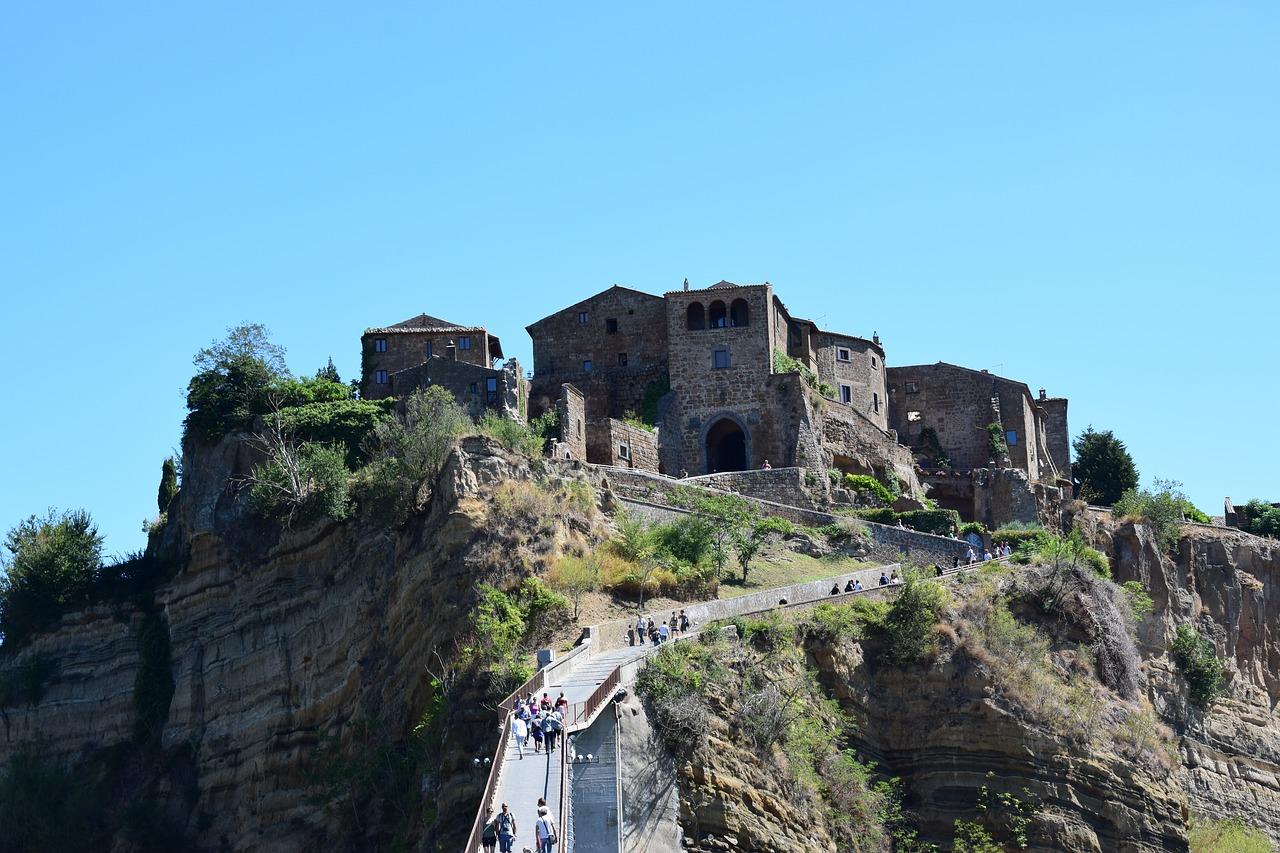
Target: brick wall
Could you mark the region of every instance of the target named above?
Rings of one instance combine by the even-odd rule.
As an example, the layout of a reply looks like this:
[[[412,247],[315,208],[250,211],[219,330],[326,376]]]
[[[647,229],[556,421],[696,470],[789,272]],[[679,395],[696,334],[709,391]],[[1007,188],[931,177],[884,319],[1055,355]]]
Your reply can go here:
[[[527,327],[533,343],[534,359],[531,410],[535,415],[555,404],[561,383],[571,382],[585,397],[587,418],[622,417],[627,410],[637,410],[649,385],[664,378],[667,370],[667,329],[663,297],[615,286],[546,317]],[[584,369],[584,362],[590,361],[591,370]]]

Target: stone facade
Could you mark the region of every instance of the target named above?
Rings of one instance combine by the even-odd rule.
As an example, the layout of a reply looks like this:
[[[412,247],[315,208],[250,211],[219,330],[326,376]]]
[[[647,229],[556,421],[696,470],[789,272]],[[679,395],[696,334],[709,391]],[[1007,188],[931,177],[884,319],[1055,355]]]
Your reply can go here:
[[[659,470],[657,432],[633,425],[617,419],[607,418],[588,423],[587,436],[587,461],[592,463],[655,472]]]
[[[666,380],[668,354],[663,298],[617,285],[539,320],[527,327],[533,342],[534,364],[531,411],[536,415],[555,404],[561,384],[568,382],[584,394],[587,419],[618,418],[639,410],[649,388]]]
[[[1044,421],[1046,437],[1046,449],[1061,479],[1070,481],[1072,476],[1070,436],[1067,421],[1068,399],[1060,397],[1052,398],[1046,396],[1045,389],[1040,389],[1037,404],[1044,412]]]
[[[361,396],[366,399],[379,399],[394,395],[389,382],[391,375],[417,366],[435,356],[491,369],[495,361],[503,358],[502,348],[498,338],[479,326],[463,326],[428,315],[422,314],[391,326],[366,329],[361,338],[362,362]]]
[[[1024,383],[941,362],[936,364],[888,368],[889,422],[903,443],[920,451],[924,430],[931,427],[955,469],[968,470],[1006,463],[991,456],[988,424],[999,423],[1008,443],[1008,466],[1022,470],[1032,480],[1057,480],[1059,472],[1049,448],[1048,416]],[[1066,439],[1066,400],[1061,400],[1060,419],[1054,425],[1059,442]],[[926,468],[933,465],[933,460],[925,459]]]
[[[555,404],[560,428],[560,441],[556,443],[553,453],[554,458],[587,461],[585,397],[574,385],[565,383],[560,386],[559,395]]]
[[[883,431],[888,429],[888,399],[884,351],[877,342],[864,339],[815,329],[811,337],[814,360],[819,378],[835,389],[837,403],[853,408]]]
[[[514,420],[525,420],[524,406],[527,399],[527,382],[516,359],[509,359],[502,367],[491,368],[440,356],[434,356],[416,366],[392,373],[384,387],[388,396],[405,397],[419,389],[434,385],[447,389],[474,420],[479,420],[487,410]]]

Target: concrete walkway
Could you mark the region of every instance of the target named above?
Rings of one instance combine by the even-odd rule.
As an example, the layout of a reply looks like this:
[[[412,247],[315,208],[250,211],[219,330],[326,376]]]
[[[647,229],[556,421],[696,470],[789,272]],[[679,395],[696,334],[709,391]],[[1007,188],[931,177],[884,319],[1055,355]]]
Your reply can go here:
[[[502,803],[507,803],[516,820],[518,830],[514,847],[518,851],[524,846],[535,847],[534,831],[538,797],[544,798],[556,820],[561,817],[558,813],[561,796],[561,751],[565,738],[561,736],[552,754],[534,752],[531,737],[522,758],[518,753],[514,738],[510,738],[506,752],[500,760],[495,811],[499,811]],[[651,646],[619,649],[595,655],[580,656],[558,682],[542,688],[554,702],[562,691],[570,705],[585,701],[617,666],[636,660],[652,650]]]

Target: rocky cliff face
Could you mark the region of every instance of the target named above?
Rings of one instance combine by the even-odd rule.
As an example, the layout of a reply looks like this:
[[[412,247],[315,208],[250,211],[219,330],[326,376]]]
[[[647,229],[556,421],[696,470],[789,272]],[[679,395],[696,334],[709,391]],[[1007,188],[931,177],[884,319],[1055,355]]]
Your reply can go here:
[[[1194,525],[1184,526],[1175,556],[1162,553],[1149,530],[1133,523],[1119,523],[1096,513],[1084,519],[1097,545],[1108,549],[1117,581],[1137,580],[1150,590],[1156,609],[1140,630],[1139,639],[1146,662],[1149,698],[1178,734],[1182,759],[1181,779],[1194,812],[1217,817],[1232,817],[1263,829],[1280,843],[1280,719],[1275,712],[1280,696],[1280,543],[1228,529]],[[1212,641],[1227,664],[1226,695],[1204,712],[1187,703],[1185,685],[1169,657],[1168,648],[1178,624],[1191,624]]]
[[[59,664],[38,702],[3,709],[2,763],[22,744],[39,741],[41,754],[71,767],[115,744],[132,742],[139,711],[140,634],[148,613],[168,630],[172,698],[160,709],[161,733],[149,757],[153,789],[170,817],[200,849],[276,851],[314,849],[324,844],[379,846],[387,822],[356,814],[354,822],[317,803],[307,764],[326,737],[349,743],[360,722],[376,743],[404,738],[426,708],[430,695],[428,669],[439,670],[456,656],[478,581],[496,581],[491,560],[479,559],[486,546],[484,494],[498,482],[530,477],[529,464],[483,439],[467,439],[451,459],[423,509],[395,531],[358,520],[285,531],[248,519],[231,482],[252,463],[243,445],[230,439],[211,449],[187,448],[183,487],[154,551],[181,567],[149,597],[75,612],[4,666],[10,672],[42,657]],[[493,747],[495,718],[478,695],[463,691],[445,723],[444,748],[427,758],[422,779],[412,779],[440,817],[432,840],[461,843],[484,780],[471,761]],[[182,756],[180,779],[169,771]],[[387,810],[385,804],[371,803],[365,812]]]

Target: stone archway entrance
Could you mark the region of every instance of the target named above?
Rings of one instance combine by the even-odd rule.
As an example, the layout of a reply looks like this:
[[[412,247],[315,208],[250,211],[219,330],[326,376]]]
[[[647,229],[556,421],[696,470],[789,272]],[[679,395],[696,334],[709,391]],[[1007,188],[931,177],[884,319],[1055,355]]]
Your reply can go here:
[[[706,433],[705,445],[707,473],[716,473],[730,471],[740,471],[748,469],[746,437],[742,427],[733,419],[724,417],[714,423]]]

